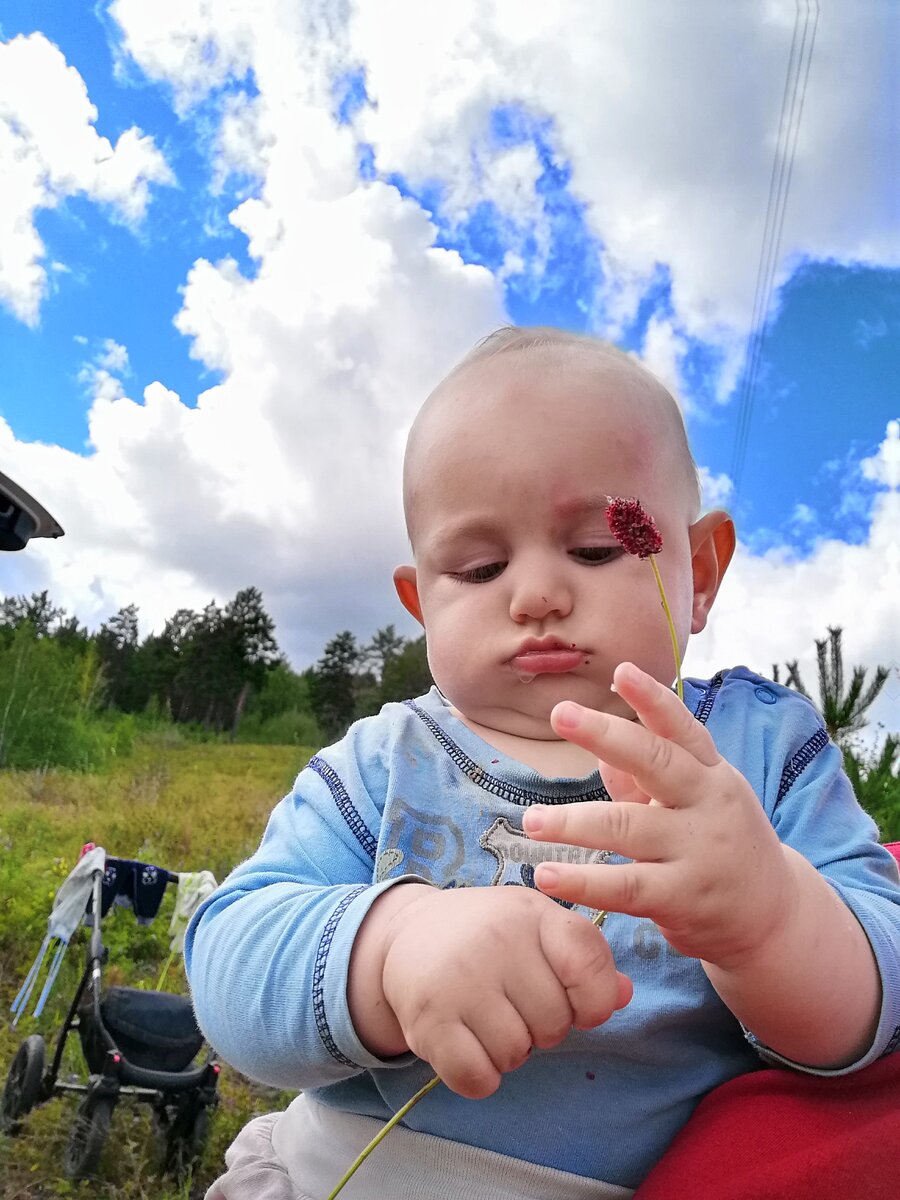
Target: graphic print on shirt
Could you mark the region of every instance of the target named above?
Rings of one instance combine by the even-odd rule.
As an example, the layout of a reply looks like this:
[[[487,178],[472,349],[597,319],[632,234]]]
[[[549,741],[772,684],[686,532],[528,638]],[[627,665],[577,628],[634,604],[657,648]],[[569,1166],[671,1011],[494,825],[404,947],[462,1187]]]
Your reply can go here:
[[[583,865],[603,863],[611,857],[610,852],[577,846],[534,841],[507,819],[482,810],[482,819],[491,822],[480,836],[470,829],[469,838],[474,837],[493,862],[480,864],[467,850],[465,830],[448,815],[423,811],[398,798],[393,803],[389,827],[385,830],[376,864],[375,879],[379,882],[399,874],[414,874],[440,887],[516,885],[534,887],[534,868],[543,862],[557,861]]]
[[[498,817],[479,839],[480,845],[493,856],[496,862],[496,869],[491,884],[495,886],[518,883],[533,887],[534,868],[544,862],[559,862],[580,865],[601,864],[609,859],[611,852],[604,850],[595,850],[580,846],[542,842],[530,839],[523,830],[514,826],[504,817]]]
[[[459,872],[465,860],[465,837],[462,829],[449,815],[419,810],[398,797],[392,805],[390,826],[383,840],[377,862],[376,874],[380,880],[395,874],[414,874],[441,887],[458,879]]]

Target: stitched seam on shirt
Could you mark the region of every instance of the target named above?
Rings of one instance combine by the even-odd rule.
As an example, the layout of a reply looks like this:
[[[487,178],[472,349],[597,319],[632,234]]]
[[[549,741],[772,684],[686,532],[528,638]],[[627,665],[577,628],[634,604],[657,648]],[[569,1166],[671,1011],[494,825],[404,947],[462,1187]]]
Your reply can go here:
[[[604,786],[593,787],[575,795],[562,797],[532,791],[507,783],[492,776],[470,758],[441,728],[429,715],[411,700],[404,702],[423,722],[444,750],[465,776],[482,789],[512,803],[523,805],[538,803],[549,805],[570,803],[589,800],[610,800],[609,796]]]
[[[325,781],[337,807],[346,824],[363,849],[374,863],[377,855],[377,841],[372,835],[352,801],[340,778],[329,764],[315,755],[307,765]]]
[[[802,773],[828,744],[828,734],[824,728],[820,728],[800,749],[788,762],[783,771],[776,800],[776,804],[781,801]]]
[[[365,890],[365,886],[361,885],[346,895],[334,911],[324,927],[315,958],[312,991],[314,1017],[320,1038],[330,1055],[341,1065],[356,1068],[359,1066],[341,1052],[334,1040],[326,1017],[323,984],[327,956],[338,924],[344,913],[353,900]]]
[[[712,679],[704,697],[697,709],[695,716],[700,723],[706,724],[719,691],[722,685],[724,677],[723,673],[719,672]]]

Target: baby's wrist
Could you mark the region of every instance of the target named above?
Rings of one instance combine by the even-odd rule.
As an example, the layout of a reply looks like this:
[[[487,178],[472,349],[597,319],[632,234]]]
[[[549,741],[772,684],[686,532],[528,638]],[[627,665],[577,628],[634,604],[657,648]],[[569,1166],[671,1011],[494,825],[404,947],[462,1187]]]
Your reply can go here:
[[[431,885],[408,882],[388,888],[375,900],[357,932],[350,958],[348,973],[347,994],[350,1016],[359,1039],[369,1052],[381,1058],[394,1057],[408,1050],[399,1022],[385,994],[383,985],[385,962],[405,910],[421,898],[422,893],[434,894]]]
[[[760,889],[761,900],[748,897],[746,924],[713,956],[702,955],[704,964],[726,974],[736,975],[765,971],[772,960],[780,960],[792,944],[794,922],[800,907],[801,879],[804,867],[809,868],[803,859],[787,846],[779,844],[777,869],[766,874],[766,882]]]

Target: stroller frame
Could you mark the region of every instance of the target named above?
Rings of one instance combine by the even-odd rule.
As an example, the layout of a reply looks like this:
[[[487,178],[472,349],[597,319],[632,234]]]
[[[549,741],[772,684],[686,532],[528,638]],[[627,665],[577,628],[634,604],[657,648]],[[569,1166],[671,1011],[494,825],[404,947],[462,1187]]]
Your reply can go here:
[[[157,1127],[165,1141],[164,1168],[182,1176],[193,1166],[205,1144],[211,1110],[218,1104],[217,1087],[220,1067],[211,1048],[202,1064],[178,1071],[154,1069],[132,1062],[118,1045],[102,1014],[102,968],[107,955],[102,940],[101,917],[103,870],[99,868],[92,875],[92,902],[93,922],[87,952],[87,962],[59,1033],[51,1061],[45,1066],[46,1044],[44,1037],[34,1033],[24,1040],[12,1063],[3,1095],[0,1130],[15,1135],[28,1111],[58,1094],[75,1093],[82,1095],[65,1156],[65,1175],[75,1180],[95,1173],[106,1138],[113,1110],[121,1097],[151,1105]],[[101,1071],[92,1071],[84,1053],[89,1072],[87,1083],[58,1079],[68,1035],[83,1024],[86,1008],[94,1033],[100,1037],[104,1053]],[[161,869],[168,883],[177,882],[177,876]],[[147,991],[147,998],[170,994]]]

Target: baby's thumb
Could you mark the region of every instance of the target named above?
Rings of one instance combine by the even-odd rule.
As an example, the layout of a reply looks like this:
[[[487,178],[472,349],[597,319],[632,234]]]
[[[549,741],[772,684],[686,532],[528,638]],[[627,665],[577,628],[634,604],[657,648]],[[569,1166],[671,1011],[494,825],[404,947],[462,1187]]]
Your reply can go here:
[[[627,802],[645,804],[649,802],[650,798],[637,784],[630,772],[615,767],[601,760],[597,760],[603,784],[611,799],[615,802]]]

